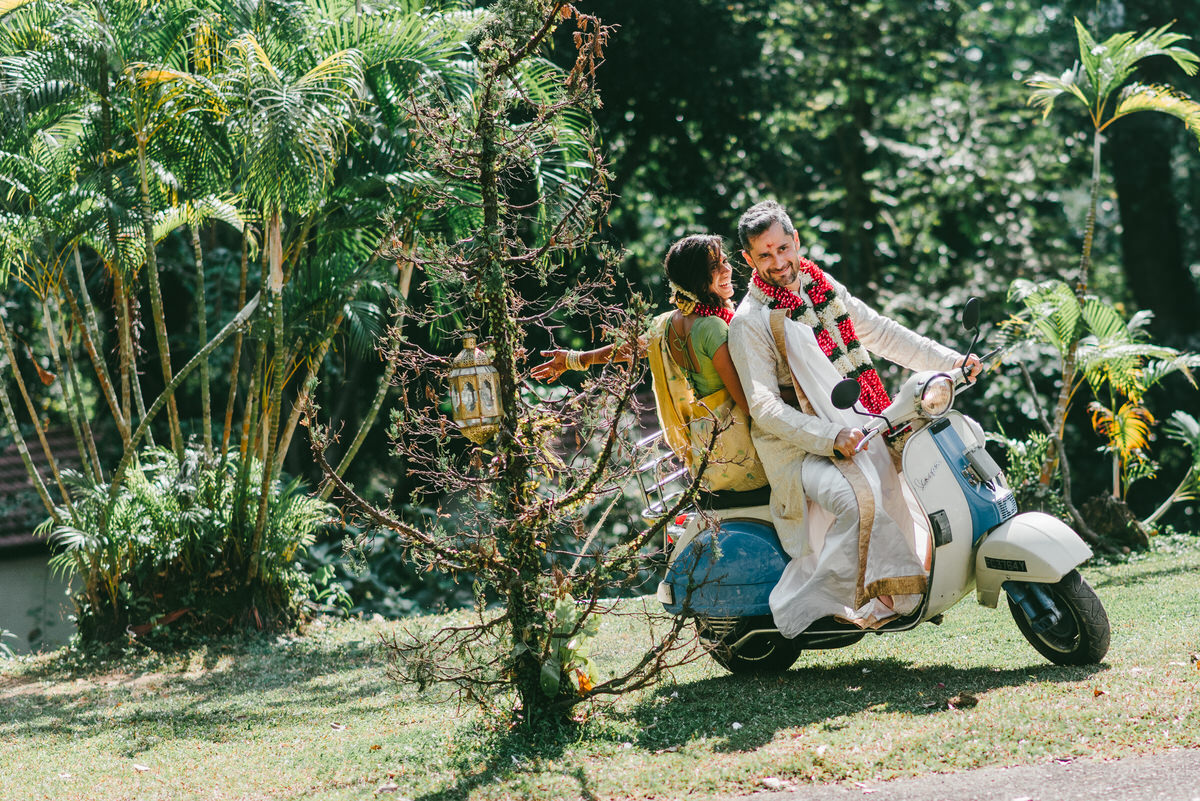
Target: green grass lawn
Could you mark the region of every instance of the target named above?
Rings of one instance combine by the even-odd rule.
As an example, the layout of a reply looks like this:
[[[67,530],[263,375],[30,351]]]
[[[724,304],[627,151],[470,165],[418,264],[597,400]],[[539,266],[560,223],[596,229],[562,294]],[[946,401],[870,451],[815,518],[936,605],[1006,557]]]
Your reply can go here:
[[[1112,646],[1105,663],[1097,668],[1060,668],[1047,663],[1020,636],[1006,608],[983,610],[970,597],[948,613],[943,626],[925,626],[907,635],[868,637],[851,648],[806,654],[789,673],[772,678],[734,678],[706,658],[685,666],[654,688],[590,709],[580,727],[530,737],[498,730],[436,690],[421,694],[388,681],[377,637],[397,624],[356,621],[314,625],[302,636],[204,648],[169,657],[150,655],[91,665],[66,652],[0,663],[0,799],[32,799],[329,799],[668,798],[728,794],[830,781],[872,783],[895,777],[1063,759],[1100,759],[1200,745],[1200,537],[1159,540],[1154,553],[1123,564],[1085,568],[1112,620]],[[647,636],[639,617],[608,619],[593,653],[602,669],[630,662]]]

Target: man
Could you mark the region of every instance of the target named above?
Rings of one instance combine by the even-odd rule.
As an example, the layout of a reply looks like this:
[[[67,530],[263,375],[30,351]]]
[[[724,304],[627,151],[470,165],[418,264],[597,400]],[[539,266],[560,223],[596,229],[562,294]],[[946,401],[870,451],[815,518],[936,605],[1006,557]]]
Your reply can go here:
[[[946,370],[963,364],[963,356],[917,334],[872,310],[799,253],[799,237],[789,216],[779,204],[768,200],[749,209],[738,223],[743,256],[754,272],[750,289],[730,323],[729,349],[744,388],[753,422],[753,439],[772,487],[771,513],[782,544],[792,559],[769,599],[776,625],[785,636],[794,637],[818,619],[831,615],[864,627],[875,627],[893,616],[913,611],[926,587],[930,546],[924,517],[899,476],[887,448],[881,442],[856,454],[866,416],[834,407],[830,401],[831,388],[846,376],[859,380],[862,406],[876,413],[890,402],[870,359],[870,351],[912,370]],[[965,363],[972,374],[979,372],[979,359],[973,356]]]

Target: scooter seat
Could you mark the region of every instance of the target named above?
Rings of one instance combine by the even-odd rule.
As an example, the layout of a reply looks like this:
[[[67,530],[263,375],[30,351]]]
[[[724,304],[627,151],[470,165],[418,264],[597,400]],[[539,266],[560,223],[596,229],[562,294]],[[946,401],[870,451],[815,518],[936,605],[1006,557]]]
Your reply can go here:
[[[769,485],[758,489],[745,491],[725,490],[710,492],[701,490],[697,494],[696,501],[697,505],[701,510],[710,511],[735,508],[761,506],[769,504],[770,498],[770,489]]]

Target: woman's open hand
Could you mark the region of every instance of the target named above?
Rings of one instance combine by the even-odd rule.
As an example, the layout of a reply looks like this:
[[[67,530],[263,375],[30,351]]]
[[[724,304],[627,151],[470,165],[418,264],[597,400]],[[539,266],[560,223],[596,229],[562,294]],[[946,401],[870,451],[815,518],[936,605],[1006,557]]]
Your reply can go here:
[[[539,353],[548,360],[533,367],[530,375],[537,380],[549,383],[555,382],[567,369],[566,362],[567,350],[544,350]]]

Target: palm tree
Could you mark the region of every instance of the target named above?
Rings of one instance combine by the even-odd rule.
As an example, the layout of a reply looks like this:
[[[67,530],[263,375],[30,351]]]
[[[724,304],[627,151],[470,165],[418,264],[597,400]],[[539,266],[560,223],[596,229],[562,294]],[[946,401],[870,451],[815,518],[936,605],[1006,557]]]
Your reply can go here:
[[[1041,108],[1043,118],[1049,115],[1060,96],[1073,97],[1085,106],[1092,125],[1092,166],[1091,191],[1079,263],[1079,278],[1074,290],[1077,305],[1082,307],[1091,272],[1093,240],[1096,228],[1096,209],[1100,194],[1100,153],[1104,131],[1117,120],[1140,111],[1156,111],[1176,117],[1200,140],[1200,105],[1171,87],[1130,82],[1139,62],[1153,56],[1167,56],[1188,75],[1195,75],[1200,58],[1178,44],[1190,37],[1170,32],[1168,25],[1137,35],[1132,32],[1115,34],[1098,44],[1080,21],[1075,19],[1075,30],[1079,43],[1079,61],[1060,76],[1039,73],[1026,82],[1036,90],[1029,97],[1030,104]],[[1063,379],[1053,411],[1053,419],[1061,437],[1079,368],[1077,352],[1081,338],[1072,320],[1060,318],[1055,326],[1054,338],[1065,347],[1061,350]],[[1057,454],[1051,453],[1042,472],[1042,485],[1048,485]],[[1054,312],[1081,319],[1076,313],[1063,306]],[[1063,301],[1060,291],[1055,297]]]
[[[238,147],[243,156],[242,187],[249,204],[260,211],[266,226],[263,280],[265,309],[272,325],[270,334],[261,336],[258,361],[269,391],[263,394],[261,446],[263,458],[262,485],[251,551],[250,578],[255,576],[270,484],[276,477],[275,451],[285,375],[283,228],[283,215],[288,211],[310,212],[319,202],[326,189],[362,92],[362,59],[357,50],[343,50],[329,55],[304,73],[294,77],[275,65],[254,34],[246,33],[229,43],[223,86],[226,95],[244,98],[245,123],[240,125]],[[268,342],[272,353],[269,367],[266,361]]]
[[[1086,287],[1090,278],[1091,255],[1100,182],[1100,158],[1103,132],[1116,121],[1131,114],[1144,111],[1156,111],[1176,117],[1200,140],[1200,104],[1170,86],[1129,82],[1140,61],[1155,56],[1167,56],[1189,76],[1195,75],[1200,64],[1200,57],[1177,44],[1191,37],[1169,32],[1171,24],[1138,35],[1133,32],[1118,33],[1098,44],[1077,18],[1075,24],[1081,60],[1059,77],[1040,72],[1026,82],[1036,90],[1030,95],[1029,104],[1041,107],[1044,117],[1049,115],[1059,97],[1069,95],[1085,105],[1093,130],[1091,192],[1080,263],[1080,286]]]
[[[28,244],[44,265],[31,280],[45,302],[38,313],[74,338],[61,353],[65,387],[78,399],[93,384],[108,404],[121,437],[122,456],[112,471],[92,456],[93,483],[107,483],[110,505],[139,465],[139,449],[165,410],[174,453],[182,446],[182,424],[174,400],[189,376],[201,375],[201,411],[208,417],[208,359],[236,335],[227,408],[229,430],[239,383],[247,396],[242,408],[243,449],[252,448],[264,465],[260,494],[248,492],[249,472],[239,478],[240,498],[259,498],[251,552],[258,554],[265,521],[261,500],[279,473],[310,378],[317,376],[335,337],[343,334],[361,352],[368,352],[387,318],[384,310],[396,292],[405,293],[412,264],[398,266],[380,251],[389,229],[384,213],[397,209],[413,222],[424,218],[411,203],[415,186],[434,180],[412,168],[420,142],[408,132],[407,103],[430,92],[470,98],[472,68],[464,30],[478,11],[416,12],[408,1],[385,0],[366,9],[349,0],[238,2],[202,0],[149,4],[127,0],[0,0],[0,122],[13,123],[0,132],[0,181],[17,181],[0,195],[0,240]],[[218,333],[209,340],[200,227],[218,219],[240,231],[243,271],[235,317],[214,313]],[[198,346],[167,336],[170,314],[158,281],[163,239],[189,226],[195,273]],[[138,288],[143,267],[163,391],[145,399],[134,359]],[[118,346],[108,347],[109,320],[91,304],[89,268],[99,264],[110,283]],[[238,379],[243,333],[258,342],[256,356]],[[86,349],[94,375],[78,375],[76,353]],[[53,169],[31,158],[36,146],[53,155]],[[253,258],[262,258],[258,279],[245,271]],[[30,272],[10,258],[0,271]],[[297,398],[290,411],[283,402],[290,383]],[[56,126],[65,133],[46,144],[45,132]],[[121,354],[110,377],[106,353]],[[182,366],[172,360],[172,351],[191,354]],[[24,160],[20,169],[8,169],[11,159]]]

